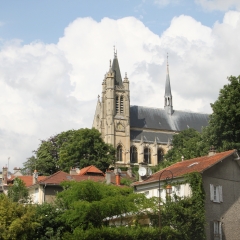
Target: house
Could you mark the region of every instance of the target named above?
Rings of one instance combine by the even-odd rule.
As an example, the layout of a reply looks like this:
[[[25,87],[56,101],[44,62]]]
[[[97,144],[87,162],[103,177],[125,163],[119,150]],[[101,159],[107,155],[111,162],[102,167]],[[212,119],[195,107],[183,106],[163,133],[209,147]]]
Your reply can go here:
[[[160,108],[161,104],[156,108],[134,105],[130,106],[130,83],[126,73],[124,78],[122,78],[116,50],[114,50],[114,57],[112,62],[102,82],[102,96],[98,98],[92,127],[98,129],[102,136],[103,140],[107,143],[111,144],[117,149],[116,157],[118,166],[125,165],[137,165],[142,162],[152,165],[156,165],[163,160],[163,157],[170,147],[173,135],[189,128],[193,128],[198,131],[202,131],[202,127],[208,126],[209,115],[207,114],[185,111],[180,111],[173,108],[173,99],[170,81],[169,66],[167,61],[167,67],[165,85],[165,92],[163,104],[164,108]]]
[[[206,156],[182,161],[174,164],[150,176],[145,176],[139,181],[133,184],[136,193],[144,193],[148,197],[159,197],[159,177],[160,179],[160,197],[165,198],[164,184],[167,177],[173,178],[172,182],[183,182],[185,174],[196,172],[201,173],[203,185],[205,192],[205,210],[206,226],[205,231],[207,240],[238,240],[240,235],[240,158],[236,150],[224,151],[226,152],[216,153],[212,151]],[[177,187],[173,188],[173,192],[179,196],[183,197],[191,195],[191,189],[189,184],[181,184]]]
[[[120,176],[117,174],[115,174],[111,171],[107,172],[106,175],[100,170],[94,166],[89,166],[81,169],[75,168],[70,169],[70,173],[62,172],[64,171],[59,171],[50,176],[46,177],[42,179],[36,179],[36,181],[30,185],[28,185],[29,193],[33,201],[33,203],[40,204],[47,202],[49,203],[54,201],[57,193],[62,191],[63,189],[60,184],[64,181],[78,181],[91,180],[97,182],[105,182],[108,184],[113,184],[120,185]],[[127,177],[125,173],[121,173],[123,177]],[[32,177],[30,178],[34,179],[34,175],[29,177]],[[130,176],[129,178],[133,179]]]

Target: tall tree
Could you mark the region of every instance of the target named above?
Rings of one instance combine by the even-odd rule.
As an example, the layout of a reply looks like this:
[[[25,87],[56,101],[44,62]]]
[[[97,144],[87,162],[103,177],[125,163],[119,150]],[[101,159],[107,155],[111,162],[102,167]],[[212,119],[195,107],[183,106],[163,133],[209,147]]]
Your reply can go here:
[[[182,156],[186,159],[190,159],[196,157],[203,156],[201,155],[206,155],[208,150],[208,145],[203,141],[202,134],[195,130],[196,129],[189,128],[173,136],[172,145],[174,146],[168,152],[165,156],[166,159],[171,162],[181,161]]]
[[[59,170],[67,171],[68,172],[71,167],[84,167],[89,165],[93,165],[97,166],[101,170],[105,171],[115,158],[115,149],[111,145],[104,143],[98,130],[94,129],[86,129],[72,130],[66,131],[51,137],[46,140],[42,140],[37,150],[33,151],[35,155],[28,159],[24,164],[25,169],[32,170],[37,168],[38,172],[44,175],[50,175],[54,173]],[[30,171],[25,170],[26,173]]]
[[[228,79],[229,83],[223,87],[220,91],[218,99],[211,105],[213,112],[210,117],[209,125],[206,130],[206,139],[209,143],[209,145],[213,145],[218,151],[222,151],[231,149],[235,149],[240,150],[240,100],[239,102],[240,96],[240,76],[237,77],[231,76]]]
[[[105,171],[114,160],[115,158],[115,150],[112,145],[106,144],[103,140],[98,130],[94,129],[90,129],[84,128],[86,129],[82,129],[76,130],[68,140],[68,141],[63,144],[60,150],[60,154],[59,165],[61,169],[68,172],[70,167],[78,165],[80,168],[85,167],[90,165],[94,165],[100,169],[100,170]]]

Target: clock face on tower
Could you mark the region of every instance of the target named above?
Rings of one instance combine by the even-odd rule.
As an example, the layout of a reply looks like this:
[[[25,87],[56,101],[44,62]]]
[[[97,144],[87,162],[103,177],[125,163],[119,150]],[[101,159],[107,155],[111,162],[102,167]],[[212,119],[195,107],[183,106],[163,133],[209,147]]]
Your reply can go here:
[[[138,171],[138,172],[140,176],[145,176],[146,174],[146,168],[142,167],[140,167]]]

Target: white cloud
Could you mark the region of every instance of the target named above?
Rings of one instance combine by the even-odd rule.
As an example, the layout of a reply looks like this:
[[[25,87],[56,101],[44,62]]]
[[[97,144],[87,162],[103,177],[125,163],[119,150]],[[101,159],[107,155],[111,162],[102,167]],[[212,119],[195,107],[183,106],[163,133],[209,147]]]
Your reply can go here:
[[[238,0],[196,0],[194,1],[205,9],[211,11],[215,10],[226,11],[230,9],[233,9],[240,10],[240,1]]]
[[[232,75],[239,75],[240,31],[239,12],[228,11],[225,15],[222,23],[218,22],[211,28],[205,26],[191,17],[182,15],[173,19],[168,29],[159,36],[150,31],[142,22],[132,17],[115,20],[104,18],[99,23],[90,18],[79,18],[72,22],[65,30],[64,34],[56,45],[36,42],[26,45],[17,40],[3,44],[0,50],[0,125],[1,157],[3,165],[7,158],[11,156],[11,167],[19,167],[39,144],[39,139],[44,139],[65,130],[91,126],[95,109],[98,94],[101,94],[101,85],[104,75],[109,68],[109,61],[113,56],[113,46],[116,44],[122,77],[127,71],[130,82],[131,104],[159,107],[163,107],[163,101],[166,70],[166,54],[169,53],[170,75],[173,97],[174,109],[207,112],[211,112],[210,103],[217,99],[219,91],[227,82],[226,77]]]
[[[167,5],[174,4],[174,5],[179,4],[179,0],[155,0],[154,3],[155,4],[162,8],[162,7],[166,7]]]

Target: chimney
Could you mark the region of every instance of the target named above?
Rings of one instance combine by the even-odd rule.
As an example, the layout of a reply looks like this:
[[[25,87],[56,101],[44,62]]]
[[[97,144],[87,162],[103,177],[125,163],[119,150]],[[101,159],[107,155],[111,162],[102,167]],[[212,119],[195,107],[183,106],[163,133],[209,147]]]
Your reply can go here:
[[[33,177],[33,184],[36,184],[38,181],[38,174],[37,170],[34,170]]]
[[[116,185],[120,185],[120,173],[116,173]]]
[[[214,146],[211,146],[209,151],[208,156],[212,156],[216,154],[216,150],[215,150]]]
[[[8,168],[7,167],[3,167],[2,175],[3,185],[7,185],[7,180]]]
[[[77,169],[75,168],[71,168],[70,171],[70,175],[79,175],[77,173]]]
[[[111,171],[106,171],[105,175],[106,183],[106,184],[110,184],[111,182]]]

